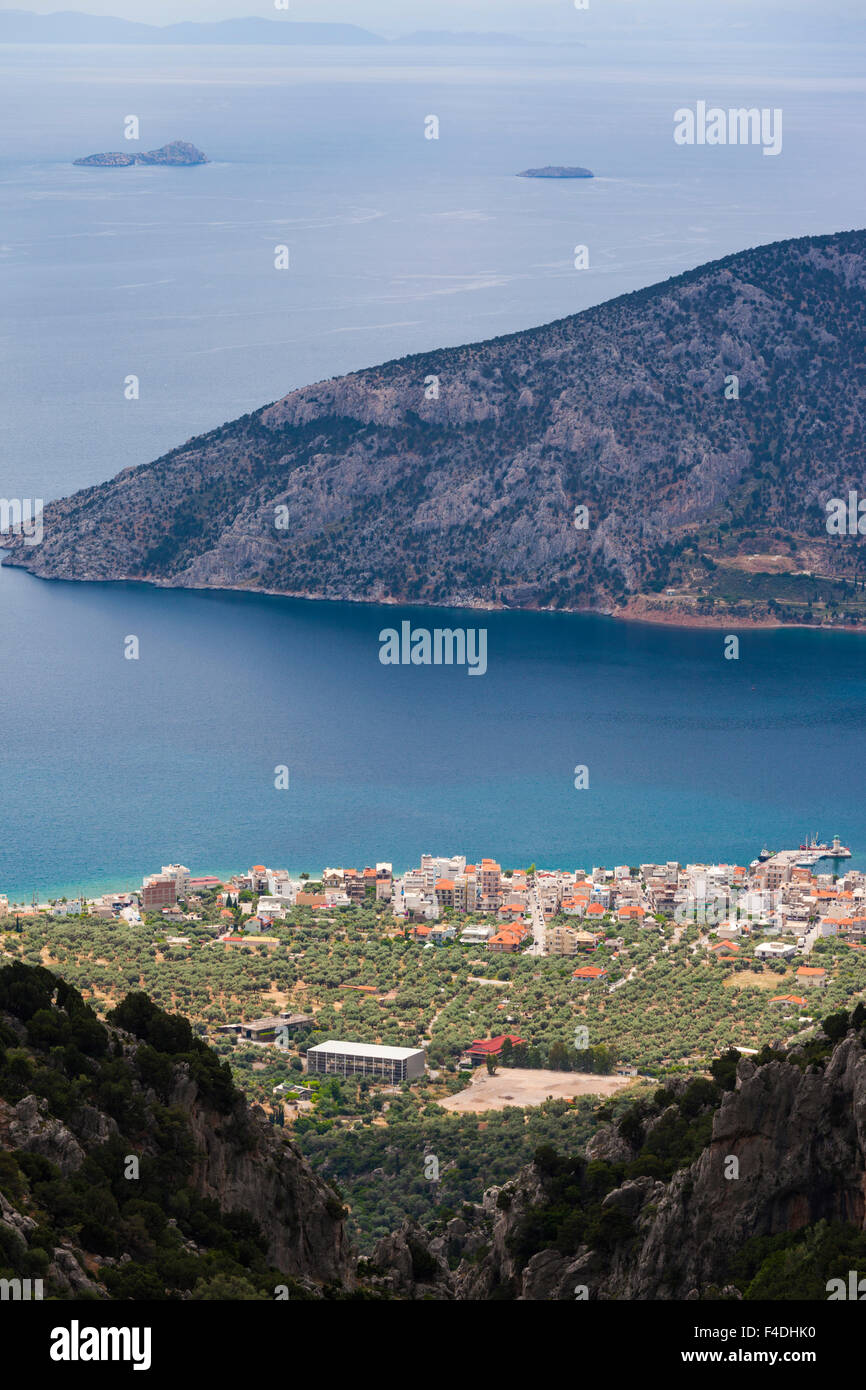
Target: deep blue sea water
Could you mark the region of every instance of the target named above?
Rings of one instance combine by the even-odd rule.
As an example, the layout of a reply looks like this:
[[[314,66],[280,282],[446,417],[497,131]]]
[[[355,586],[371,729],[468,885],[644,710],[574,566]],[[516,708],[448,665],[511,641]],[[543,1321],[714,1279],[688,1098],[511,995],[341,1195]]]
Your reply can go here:
[[[385,859],[405,868],[426,851],[498,856],[504,863],[576,867],[671,858],[749,861],[764,847],[790,847],[812,831],[841,835],[862,861],[866,850],[866,807],[860,788],[866,759],[866,635],[795,630],[742,633],[739,662],[724,659],[724,633],[620,623],[590,616],[413,610],[414,626],[483,625],[488,631],[488,672],[476,678],[457,667],[390,667],[379,663],[379,631],[406,615],[400,610],[243,595],[158,590],[149,586],[49,584],[6,570],[2,613],[5,726],[0,758],[4,834],[0,848],[0,884],[16,894],[121,885],[178,859],[198,872],[227,872],[259,862],[315,873],[331,862],[360,865]],[[140,660],[123,659],[124,637],[139,637]],[[589,789],[574,790],[574,767],[589,768]],[[273,786],[276,766],[290,768],[288,790]]]
[[[0,49],[0,296],[4,314],[0,353],[0,495],[53,497],[112,475],[303,384],[404,354],[530,327],[753,244],[866,224],[861,152],[866,134],[862,52],[853,47],[613,45],[557,50]],[[507,862],[586,865],[654,858],[748,858],[816,830],[866,854],[866,819],[860,787],[866,744],[863,636],[800,632],[743,634],[740,662],[724,661],[722,633],[658,629],[542,614],[463,615],[489,631],[489,673],[381,667],[376,634],[403,615],[369,608],[113,586],[47,584],[8,569],[1,572],[0,890],[17,895],[122,884],[177,858],[197,871],[227,871],[262,862],[315,872],[327,863],[414,862],[423,850],[497,855]],[[697,100],[784,107],[784,151],[774,160],[753,149],[678,149],[671,140],[673,110]],[[73,169],[72,159],[97,150],[124,148],[123,118],[140,116],[143,150],[180,137],[202,146],[214,162],[198,169]],[[547,163],[582,163],[597,171],[593,182],[541,183],[514,178],[520,168]],[[274,244],[290,244],[292,271],[272,270]],[[590,245],[590,271],[573,270],[574,244]],[[440,115],[440,141],[423,140],[426,114]],[[141,638],[141,660],[123,660],[125,635]],[[573,790],[575,764],[590,766],[590,790]],[[273,767],[290,766],[290,790],[273,789]],[[141,400],[123,399],[127,374],[141,377]]]

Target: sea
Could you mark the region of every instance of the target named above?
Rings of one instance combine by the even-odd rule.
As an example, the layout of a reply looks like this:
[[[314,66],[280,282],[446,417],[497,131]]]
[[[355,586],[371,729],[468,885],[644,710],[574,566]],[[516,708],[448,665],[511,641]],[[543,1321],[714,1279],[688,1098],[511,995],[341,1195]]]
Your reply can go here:
[[[535,326],[752,245],[866,225],[864,52],[855,45],[664,42],[286,49],[0,46],[0,494],[47,500],[99,482],[303,385],[391,359]],[[497,856],[504,864],[577,867],[665,859],[748,862],[760,852],[838,833],[862,866],[866,852],[866,812],[859,773],[866,763],[866,636],[798,630],[740,633],[739,660],[725,659],[723,632],[641,626],[587,615],[430,612],[119,584],[52,583],[0,569],[0,891],[17,900],[125,887],[170,861],[220,875],[258,862],[315,874],[328,864],[415,863],[423,852]],[[673,142],[674,111],[700,102],[783,110],[783,153],[767,158],[758,147],[680,147]],[[382,666],[378,633],[407,617],[417,626],[486,627],[489,669],[475,679],[463,668]],[[212,161],[196,168],[79,168],[72,160],[100,150],[149,150],[176,138],[194,142]],[[592,181],[517,179],[521,169],[575,163],[594,170]],[[289,247],[289,270],[274,270],[279,245]],[[575,269],[575,246],[588,247],[589,268]],[[129,116],[138,118],[139,141],[124,139]],[[128,636],[138,637],[138,660],[125,659]]]

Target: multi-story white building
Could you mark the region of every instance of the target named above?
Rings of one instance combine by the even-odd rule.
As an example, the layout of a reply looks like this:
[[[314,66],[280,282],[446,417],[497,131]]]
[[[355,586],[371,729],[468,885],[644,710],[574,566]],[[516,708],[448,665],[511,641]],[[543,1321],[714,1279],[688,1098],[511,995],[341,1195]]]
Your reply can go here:
[[[437,880],[444,879],[452,879],[465,873],[466,867],[466,857],[457,855],[448,857],[425,854],[421,858],[420,870],[412,871],[423,874],[425,887],[429,893],[433,891]]]
[[[409,892],[404,892],[402,899],[402,905],[403,911],[397,915],[408,915],[430,921],[437,919],[440,911],[439,906],[435,899],[425,893]]]
[[[159,877],[166,878],[173,878],[177,886],[177,898],[186,898],[190,890],[190,870],[185,866],[178,864],[163,866]]]
[[[493,926],[482,924],[471,924],[462,931],[459,938],[462,943],[473,945],[481,945],[485,943],[494,935],[496,930]]]
[[[301,882],[293,881],[286,870],[275,870],[267,869],[266,874],[268,896],[282,899],[286,903],[293,903]]]
[[[394,1083],[423,1076],[426,1063],[424,1049],[394,1047],[336,1040],[329,1040],[307,1049],[307,1072],[312,1073],[348,1075],[373,1075]]]
[[[286,899],[281,897],[260,895],[257,906],[257,915],[272,918],[284,918],[289,905]]]

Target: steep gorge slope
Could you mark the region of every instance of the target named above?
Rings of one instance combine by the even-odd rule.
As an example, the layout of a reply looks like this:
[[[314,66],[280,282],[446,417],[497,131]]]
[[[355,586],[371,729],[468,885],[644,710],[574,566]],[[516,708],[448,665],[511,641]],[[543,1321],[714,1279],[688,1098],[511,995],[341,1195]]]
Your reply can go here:
[[[234,1089],[227,1068],[179,1016],[163,1013],[143,994],[130,994],[104,1025],[76,990],[44,969],[16,964],[0,969],[0,1278],[43,1278],[49,1298],[270,1300],[284,1283],[293,1298],[377,1298],[463,1300],[539,1300],[826,1299],[828,1279],[844,1279],[866,1261],[866,1005],[827,1018],[817,1035],[782,1052],[769,1046],[749,1060],[732,1051],[712,1063],[712,1077],[674,1077],[611,1124],[602,1123],[584,1152],[566,1157],[545,1146],[513,1179],[431,1231],[406,1223],[357,1264],[346,1242],[341,1202],[313,1172],[289,1138],[274,1132]]]
[[[544,327],[485,342],[414,356],[303,389],[144,465],[47,507],[42,545],[11,538],[11,561],[45,577],[90,580],[129,578],[188,587],[231,587],[337,599],[613,610],[643,601],[694,612],[737,603],[791,617],[791,606],[817,604],[820,617],[841,617],[845,589],[820,594],[811,575],[852,578],[859,574],[860,538],[827,536],[825,503],[861,483],[866,399],[866,232],[854,231],[773,244],[736,255]],[[726,379],[738,377],[739,398],[726,398]],[[575,507],[587,507],[587,529],[575,526]]]
[[[344,1210],[335,1193],[314,1173],[293,1142],[270,1126],[233,1086],[228,1067],[194,1035],[186,1019],[161,1012],[144,994],[129,994],[105,1025],[72,987],[44,969],[15,964],[0,969],[0,1276],[47,1280],[47,1296],[112,1298],[273,1298],[276,1286],[286,1281],[293,1297],[344,1296],[354,1288],[353,1261],[343,1224]]]
[[[767,1048],[753,1060],[730,1053],[713,1065],[715,1079],[678,1080],[633,1107],[618,1123],[601,1128],[582,1155],[567,1158],[545,1148],[513,1181],[486,1193],[483,1205],[431,1238],[408,1227],[383,1241],[372,1260],[374,1271],[399,1295],[465,1299],[588,1300],[669,1300],[727,1298],[827,1298],[827,1280],[846,1276],[866,1259],[866,1008],[861,1003],[851,1016],[842,1013],[825,1021],[825,1034],[786,1054]]]

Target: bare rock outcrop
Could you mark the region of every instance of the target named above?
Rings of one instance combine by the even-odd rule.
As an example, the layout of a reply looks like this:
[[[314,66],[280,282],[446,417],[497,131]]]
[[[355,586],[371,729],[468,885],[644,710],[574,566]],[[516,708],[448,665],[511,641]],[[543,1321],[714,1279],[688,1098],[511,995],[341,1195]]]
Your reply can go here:
[[[369,1287],[403,1298],[449,1300],[454,1297],[452,1275],[443,1253],[443,1241],[439,1238],[431,1240],[426,1231],[416,1223],[406,1220],[398,1230],[382,1238],[377,1244],[371,1259],[360,1261],[359,1272]]]
[[[821,1219],[843,1221],[866,1230],[866,1049],[853,1034],[838,1045],[823,1071],[815,1067],[806,1071],[779,1060],[757,1068],[750,1060],[739,1063],[737,1090],[726,1095],[714,1122],[711,1142],[694,1165],[674,1176],[634,1266],[619,1286],[620,1297],[683,1298],[690,1288],[719,1283],[731,1249],[753,1236],[784,1234]],[[739,1176],[725,1177],[726,1166]],[[735,1157],[737,1170],[726,1161]]]
[[[713,1118],[711,1137],[697,1159],[665,1182],[646,1176],[625,1180],[604,1197],[603,1210],[620,1212],[632,1234],[601,1251],[583,1244],[572,1251],[541,1249],[523,1263],[514,1254],[514,1237],[530,1213],[544,1207],[547,1187],[534,1164],[501,1189],[490,1189],[477,1213],[477,1223],[491,1225],[490,1248],[481,1260],[463,1261],[452,1277],[457,1298],[488,1298],[504,1287],[512,1298],[531,1300],[594,1299],[680,1300],[743,1296],[728,1277],[731,1255],[753,1237],[784,1235],[821,1221],[843,1223],[857,1231],[866,1231],[866,1048],[862,1032],[851,1031],[833,1049],[824,1066],[801,1066],[790,1060],[738,1063],[736,1089],[726,1092]],[[634,1150],[614,1125],[600,1130],[586,1150],[588,1159],[627,1163]]]
[[[51,1115],[47,1101],[30,1094],[13,1106],[0,1099],[0,1139],[8,1147],[40,1155],[56,1165],[65,1176],[78,1170],[86,1156],[84,1147],[62,1121]]]
[[[319,1282],[350,1285],[353,1281],[353,1258],[345,1228],[343,1207],[335,1193],[315,1174],[295,1144],[267,1124],[260,1111],[240,1099],[228,1116],[218,1114],[199,1100],[197,1088],[184,1066],[179,1067],[171,1102],[181,1108],[187,1117],[196,1147],[192,1178],[193,1186],[202,1196],[213,1198],[223,1211],[244,1210],[257,1221],[267,1238],[269,1259],[285,1274],[303,1274]]]

